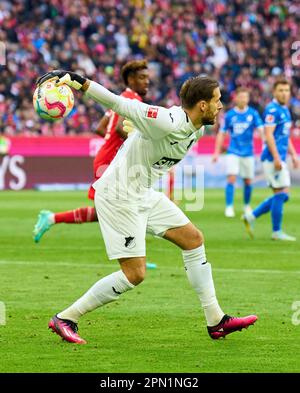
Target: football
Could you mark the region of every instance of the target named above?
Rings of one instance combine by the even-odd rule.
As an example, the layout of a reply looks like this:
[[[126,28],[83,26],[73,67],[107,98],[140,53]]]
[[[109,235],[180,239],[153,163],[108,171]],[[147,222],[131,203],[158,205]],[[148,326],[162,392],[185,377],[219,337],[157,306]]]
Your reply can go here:
[[[36,88],[33,97],[33,105],[35,110],[41,118],[52,121],[56,121],[60,119],[64,118],[72,111],[74,104],[74,96],[72,91],[70,87],[66,85],[56,86],[54,82],[50,81],[44,83]]]

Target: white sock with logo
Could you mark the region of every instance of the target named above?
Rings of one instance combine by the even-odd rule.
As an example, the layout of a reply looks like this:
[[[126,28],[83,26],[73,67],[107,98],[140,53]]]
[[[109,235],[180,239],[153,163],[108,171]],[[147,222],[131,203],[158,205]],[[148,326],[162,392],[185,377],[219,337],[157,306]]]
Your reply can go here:
[[[117,300],[121,294],[135,287],[130,283],[125,275],[121,269],[101,279],[92,286],[85,294],[69,307],[57,315],[59,318],[64,319],[70,320],[77,323],[80,317],[86,313],[106,304],[111,302]]]
[[[202,305],[207,322],[207,326],[214,326],[218,324],[224,315],[224,314],[219,305],[216,296],[211,269],[211,264],[207,262],[204,245],[192,250],[184,250],[182,251],[186,273],[190,283],[198,295],[201,305]]]

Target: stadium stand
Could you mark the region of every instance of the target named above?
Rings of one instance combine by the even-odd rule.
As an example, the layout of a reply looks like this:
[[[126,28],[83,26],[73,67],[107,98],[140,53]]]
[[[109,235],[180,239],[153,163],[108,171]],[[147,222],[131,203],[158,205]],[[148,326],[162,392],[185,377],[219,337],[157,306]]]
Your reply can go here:
[[[117,93],[121,91],[119,72],[123,63],[131,58],[147,57],[150,64],[152,84],[148,97],[149,102],[171,106],[178,103],[177,92],[183,81],[192,75],[207,73],[220,80],[225,106],[230,102],[234,90],[238,85],[252,88],[252,105],[260,111],[269,99],[272,84],[277,75],[283,74],[293,82],[292,114],[298,130],[300,126],[300,66],[292,62],[293,49],[292,45],[300,34],[300,5],[299,1],[207,0],[121,0],[46,0],[37,2],[32,0],[2,0],[0,4],[0,42],[5,43],[6,55],[6,64],[1,66],[0,95],[0,132],[9,135],[64,135],[89,134],[95,127],[104,110],[89,101],[79,102],[71,116],[64,122],[54,123],[40,122],[32,107],[32,94],[37,76],[52,68],[63,68],[81,72],[98,81]]]

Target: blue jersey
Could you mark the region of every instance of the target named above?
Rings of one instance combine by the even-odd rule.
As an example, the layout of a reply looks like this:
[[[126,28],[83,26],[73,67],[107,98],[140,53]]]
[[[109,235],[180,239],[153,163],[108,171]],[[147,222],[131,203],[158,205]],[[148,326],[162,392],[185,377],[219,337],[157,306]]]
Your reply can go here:
[[[262,127],[263,125],[261,118],[257,111],[254,108],[248,107],[245,110],[241,111],[236,108],[231,109],[225,113],[225,120],[224,125],[221,130],[221,132],[228,132],[230,135],[230,143],[227,152],[229,154],[234,154],[243,157],[253,156],[253,137],[254,129],[257,128]]]
[[[276,126],[273,134],[278,152],[282,161],[286,160],[288,150],[289,138],[291,126],[292,125],[290,112],[287,106],[280,105],[275,99],[267,105],[265,109],[263,117],[266,126]],[[267,145],[265,143],[261,157],[262,161],[268,160],[269,161],[273,161],[273,157]]]

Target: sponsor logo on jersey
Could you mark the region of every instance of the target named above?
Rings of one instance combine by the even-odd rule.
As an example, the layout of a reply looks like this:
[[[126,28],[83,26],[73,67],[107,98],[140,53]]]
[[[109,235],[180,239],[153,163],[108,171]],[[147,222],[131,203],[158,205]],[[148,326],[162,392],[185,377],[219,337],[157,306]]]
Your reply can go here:
[[[249,127],[249,123],[245,122],[238,123],[238,122],[234,124],[233,125],[233,133],[239,135],[244,133]]]
[[[126,237],[125,238],[125,247],[130,249],[134,247],[135,247],[136,243],[135,242],[135,238],[130,236]]]
[[[146,117],[151,118],[152,118],[156,119],[158,114],[158,109],[160,108],[154,107],[149,107],[147,110]]]
[[[170,168],[180,161],[180,159],[171,158],[165,157],[163,157],[160,159],[152,165],[153,168],[158,169]]]
[[[273,123],[275,119],[274,115],[268,114],[265,119],[266,123]]]

